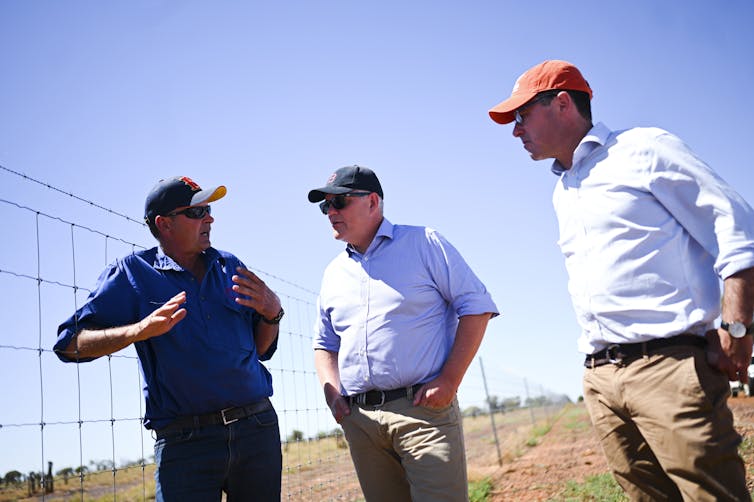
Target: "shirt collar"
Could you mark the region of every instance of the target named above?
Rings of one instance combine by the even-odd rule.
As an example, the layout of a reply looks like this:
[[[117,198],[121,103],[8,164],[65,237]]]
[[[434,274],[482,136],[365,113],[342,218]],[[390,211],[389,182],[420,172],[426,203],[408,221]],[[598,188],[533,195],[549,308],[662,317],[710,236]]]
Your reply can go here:
[[[154,263],[154,268],[160,270],[167,270],[184,271],[184,268],[169,256],[165,254],[161,246],[157,246],[157,250]],[[202,253],[206,262],[208,265],[221,258],[220,253],[214,248],[210,247]]]
[[[386,218],[384,217],[372,241],[364,254],[367,254],[377,246],[385,239],[392,239],[393,235],[394,225]],[[359,254],[357,250],[350,244],[347,243],[346,250],[351,257],[354,253]]]
[[[575,165],[581,160],[591,153],[596,147],[605,145],[611,132],[603,123],[599,122],[591,128],[578,144],[573,155],[573,165]],[[552,162],[551,170],[555,175],[559,176],[568,171],[557,159]]]

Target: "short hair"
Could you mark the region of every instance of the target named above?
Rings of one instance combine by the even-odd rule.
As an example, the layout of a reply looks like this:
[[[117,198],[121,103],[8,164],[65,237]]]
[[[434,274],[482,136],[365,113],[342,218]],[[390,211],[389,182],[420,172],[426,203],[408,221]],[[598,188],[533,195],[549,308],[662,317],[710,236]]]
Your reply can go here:
[[[160,235],[160,233],[153,219],[148,219],[147,222],[148,227],[152,235],[159,241]]]
[[[587,92],[572,90],[565,91],[571,96],[580,115],[590,123],[592,122],[591,106],[589,94]]]
[[[539,101],[545,105],[549,105],[551,102],[559,92],[564,91],[568,93],[574,103],[579,114],[590,123],[592,122],[590,98],[588,93],[580,91],[565,89],[553,89],[540,92],[534,97],[539,99]]]

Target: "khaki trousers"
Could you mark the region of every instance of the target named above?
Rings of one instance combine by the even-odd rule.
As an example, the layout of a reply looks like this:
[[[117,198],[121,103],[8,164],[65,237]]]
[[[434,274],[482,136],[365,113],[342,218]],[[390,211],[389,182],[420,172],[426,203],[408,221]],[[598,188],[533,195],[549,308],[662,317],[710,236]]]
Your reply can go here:
[[[351,414],[343,418],[341,422],[363,493],[367,502],[436,501],[468,501],[468,488],[466,464],[461,417],[457,400],[444,409],[436,410],[414,406],[406,397],[386,403],[381,407],[351,405]]]
[[[585,370],[583,381],[585,402],[610,467],[617,481],[633,501],[677,500],[696,501],[751,500],[746,485],[744,464],[737,451],[741,439],[733,426],[733,416],[726,403],[730,392],[727,377],[710,366],[703,349],[689,346],[675,346],[662,349],[622,366],[609,364]]]

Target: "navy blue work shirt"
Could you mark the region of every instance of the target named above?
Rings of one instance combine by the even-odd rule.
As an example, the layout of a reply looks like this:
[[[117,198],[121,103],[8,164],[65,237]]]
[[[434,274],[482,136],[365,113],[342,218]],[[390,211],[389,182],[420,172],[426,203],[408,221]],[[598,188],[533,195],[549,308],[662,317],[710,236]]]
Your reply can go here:
[[[265,354],[257,354],[254,338],[254,328],[260,317],[254,310],[236,303],[232,279],[237,266],[245,266],[234,255],[209,247],[203,254],[208,269],[201,282],[164,253],[159,246],[120,258],[102,273],[86,304],[58,328],[58,339],[53,349],[63,362],[73,362],[77,360],[62,353],[69,344],[74,334],[83,329],[98,329],[129,325],[140,321],[181,291],[186,291],[187,316],[165,334],[135,344],[143,376],[146,407],[144,426],[149,429],[161,429],[177,417],[216,412],[228,407],[245,405],[271,396],[273,392],[271,374],[259,361],[269,359],[276,350],[277,338]],[[94,359],[80,358],[81,363]]]

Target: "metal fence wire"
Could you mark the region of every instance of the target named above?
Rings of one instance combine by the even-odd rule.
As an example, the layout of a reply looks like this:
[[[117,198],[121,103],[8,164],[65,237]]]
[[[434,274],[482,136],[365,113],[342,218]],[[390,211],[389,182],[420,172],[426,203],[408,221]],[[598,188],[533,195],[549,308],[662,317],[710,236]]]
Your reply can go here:
[[[141,426],[144,410],[141,375],[133,346],[86,364],[62,364],[51,350],[58,324],[84,303],[91,287],[104,266],[116,258],[146,247],[118,225],[108,224],[105,230],[95,224],[78,222],[9,200],[0,199],[0,216],[13,223],[12,236],[0,257],[0,293],[6,306],[0,311],[0,323],[9,328],[0,340],[0,375],[5,383],[0,418],[0,501],[32,496],[44,500],[97,499],[146,500],[154,497],[153,436]],[[314,368],[311,344],[316,302],[314,291],[269,272],[252,268],[280,296],[286,315],[281,324],[278,353],[265,364],[273,376],[274,394],[272,401],[279,415],[283,453],[283,500],[359,500],[362,496],[342,433],[325,404]],[[503,463],[523,443],[521,431],[550,420],[567,400],[489,363],[485,369],[481,360],[469,369],[458,395],[464,414],[464,427],[470,472]],[[121,219],[123,226],[144,226],[140,221],[1,166],[4,173],[75,199],[89,208]]]

